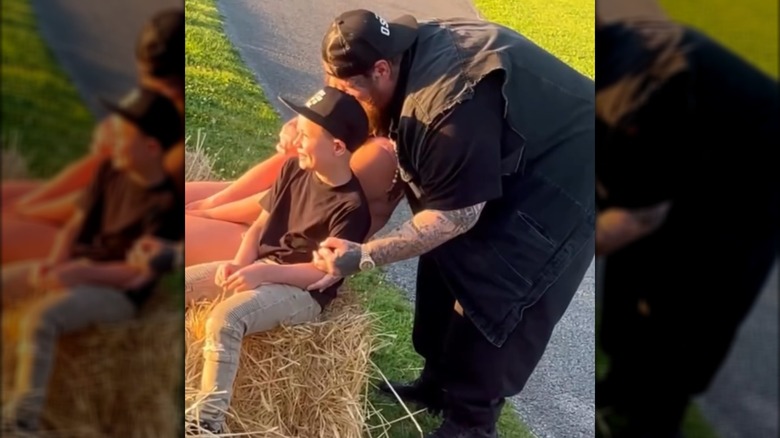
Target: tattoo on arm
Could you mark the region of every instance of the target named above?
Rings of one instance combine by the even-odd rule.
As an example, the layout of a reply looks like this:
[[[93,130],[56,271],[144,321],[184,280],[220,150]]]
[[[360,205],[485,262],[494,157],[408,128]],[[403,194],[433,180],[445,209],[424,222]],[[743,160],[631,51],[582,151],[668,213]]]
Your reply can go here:
[[[449,211],[424,210],[411,219],[386,235],[366,244],[367,249],[377,265],[380,266],[415,257],[430,251],[449,240],[471,229],[477,222],[485,204],[482,203],[459,210]]]
[[[485,202],[459,210],[440,212],[451,223],[454,228],[454,233],[461,234],[469,230],[476,224],[485,205]]]
[[[633,216],[644,229],[650,231],[654,230],[660,226],[666,218],[672,203],[668,201],[654,206],[631,211]]]
[[[599,214],[597,219],[596,242],[596,252],[598,256],[608,255],[653,232],[662,225],[671,206],[671,202],[667,202],[650,207],[631,210],[619,208],[609,208]]]

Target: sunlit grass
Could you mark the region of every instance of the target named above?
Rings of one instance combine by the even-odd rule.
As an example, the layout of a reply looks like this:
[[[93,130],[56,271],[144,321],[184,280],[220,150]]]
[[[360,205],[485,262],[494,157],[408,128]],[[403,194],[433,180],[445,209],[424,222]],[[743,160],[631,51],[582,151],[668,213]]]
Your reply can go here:
[[[38,177],[50,176],[69,162],[85,153],[90,139],[93,119],[69,79],[56,63],[51,53],[39,36],[35,18],[28,0],[2,0],[2,24],[0,28],[2,44],[2,148],[16,147],[26,160],[31,176]]]

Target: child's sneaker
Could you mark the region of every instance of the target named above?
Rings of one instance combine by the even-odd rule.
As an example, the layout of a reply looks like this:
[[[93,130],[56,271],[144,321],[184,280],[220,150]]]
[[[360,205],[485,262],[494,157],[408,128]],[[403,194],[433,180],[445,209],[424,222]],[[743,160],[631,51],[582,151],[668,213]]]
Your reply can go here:
[[[212,425],[204,421],[198,421],[194,420],[185,420],[185,436],[207,436],[216,435],[222,433],[220,427]]]

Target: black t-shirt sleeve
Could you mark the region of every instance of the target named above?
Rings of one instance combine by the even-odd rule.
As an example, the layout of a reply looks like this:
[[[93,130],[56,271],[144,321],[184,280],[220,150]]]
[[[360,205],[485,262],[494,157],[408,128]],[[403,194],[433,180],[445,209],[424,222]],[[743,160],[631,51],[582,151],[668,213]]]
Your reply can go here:
[[[502,95],[502,76],[493,74],[485,78],[476,86],[474,95],[471,99],[457,105],[442,119],[431,128],[429,140],[422,145],[422,150],[410,152],[411,163],[419,178],[425,201],[424,208],[446,211],[464,208],[500,197],[502,193],[501,184],[501,146],[504,103]]]
[[[266,212],[270,212],[278,197],[286,185],[289,178],[292,173],[292,167],[297,165],[297,158],[291,158],[283,164],[282,168],[279,175],[272,186],[260,200],[259,204]]]

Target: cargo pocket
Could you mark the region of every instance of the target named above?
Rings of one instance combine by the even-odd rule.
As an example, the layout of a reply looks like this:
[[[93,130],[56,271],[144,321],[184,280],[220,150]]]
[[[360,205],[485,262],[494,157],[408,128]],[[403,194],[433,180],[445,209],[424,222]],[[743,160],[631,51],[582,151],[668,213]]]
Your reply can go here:
[[[505,223],[502,231],[487,241],[493,257],[496,262],[497,274],[502,275],[514,276],[525,284],[529,289],[536,285],[538,277],[555,253],[557,245],[548,232],[531,216],[521,211],[515,211]]]

